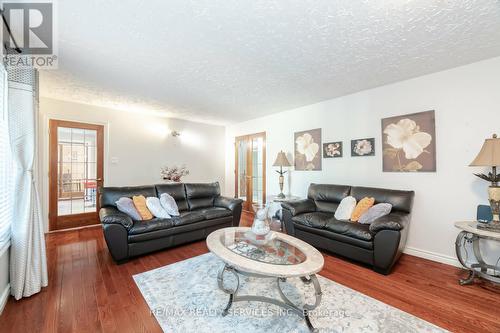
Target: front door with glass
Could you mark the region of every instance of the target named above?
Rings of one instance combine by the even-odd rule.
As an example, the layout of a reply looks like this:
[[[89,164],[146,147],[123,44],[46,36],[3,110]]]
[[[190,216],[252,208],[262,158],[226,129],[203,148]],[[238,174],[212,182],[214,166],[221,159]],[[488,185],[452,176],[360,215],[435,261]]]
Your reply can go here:
[[[252,205],[256,204],[259,205],[265,204],[266,192],[266,172],[265,168],[266,148],[266,133],[259,133],[237,137],[235,143],[235,189],[236,197],[240,198],[244,200],[243,209],[248,211],[252,211]]]
[[[103,184],[103,126],[98,125],[56,120],[50,120],[49,167],[49,222],[51,230],[72,228],[99,223],[97,214],[99,209],[98,196],[99,187]]]

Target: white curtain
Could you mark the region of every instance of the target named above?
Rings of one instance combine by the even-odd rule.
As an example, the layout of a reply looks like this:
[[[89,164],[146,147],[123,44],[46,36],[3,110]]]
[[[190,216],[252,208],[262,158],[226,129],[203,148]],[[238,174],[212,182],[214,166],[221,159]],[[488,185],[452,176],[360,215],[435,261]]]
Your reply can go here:
[[[42,287],[47,286],[48,282],[44,233],[41,215],[39,198],[35,182],[35,175],[34,170],[37,114],[37,105],[34,91],[38,88],[34,69],[12,70],[8,69],[9,75],[8,113],[9,117],[9,131],[12,153],[16,168],[14,183],[14,204],[11,239],[11,250],[10,273],[11,294],[17,300],[23,297],[28,297],[40,291]]]

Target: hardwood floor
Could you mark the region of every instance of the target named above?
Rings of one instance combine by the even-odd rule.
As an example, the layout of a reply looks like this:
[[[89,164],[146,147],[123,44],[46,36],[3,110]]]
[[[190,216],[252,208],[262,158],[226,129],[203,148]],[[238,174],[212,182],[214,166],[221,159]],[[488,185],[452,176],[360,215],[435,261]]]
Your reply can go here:
[[[159,252],[132,260],[128,264],[116,265],[111,258],[102,235],[100,227],[47,235],[47,249],[49,272],[49,286],[37,295],[18,301],[10,298],[0,319],[0,332],[162,332],[147,306],[133,280],[132,275],[206,253],[208,249],[203,241]],[[366,268],[325,253],[325,266],[320,274],[330,279],[454,332],[500,332],[500,288],[484,283],[471,286],[459,286],[457,280],[464,272],[456,268],[404,254],[393,272],[390,276],[382,276]],[[242,224],[251,224],[251,216],[244,214]]]

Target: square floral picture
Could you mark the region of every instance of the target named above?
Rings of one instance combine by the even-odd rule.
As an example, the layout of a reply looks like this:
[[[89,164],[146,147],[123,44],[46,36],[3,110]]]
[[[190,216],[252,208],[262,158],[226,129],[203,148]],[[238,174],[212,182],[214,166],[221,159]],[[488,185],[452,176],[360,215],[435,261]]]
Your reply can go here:
[[[324,143],[323,146],[323,158],[331,158],[342,157],[343,155],[343,147],[342,142],[330,142],[328,143]]]
[[[361,139],[351,140],[351,156],[355,157],[364,156],[374,156],[375,154],[375,138],[364,138],[366,139]]]
[[[321,128],[306,131],[296,132],[294,135],[295,151],[294,149],[295,170],[299,170],[314,171],[322,169],[321,160],[322,162],[321,153]]]
[[[382,119],[383,155],[383,172],[436,172],[436,166],[435,120],[435,111],[427,111],[418,113],[404,115]]]

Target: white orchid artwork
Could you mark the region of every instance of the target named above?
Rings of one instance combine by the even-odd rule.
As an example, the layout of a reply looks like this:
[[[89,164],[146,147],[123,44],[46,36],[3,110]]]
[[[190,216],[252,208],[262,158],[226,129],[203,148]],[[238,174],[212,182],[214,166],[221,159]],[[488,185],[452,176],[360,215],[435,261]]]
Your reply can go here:
[[[321,170],[321,156],[320,152],[321,142],[321,129],[316,129],[308,131],[300,132],[295,133],[295,170]]]
[[[429,171],[435,171],[435,140],[433,139],[435,134],[435,122],[434,111],[429,111],[420,113],[403,116],[388,118],[382,120],[382,129],[384,140],[384,171],[406,172]]]

